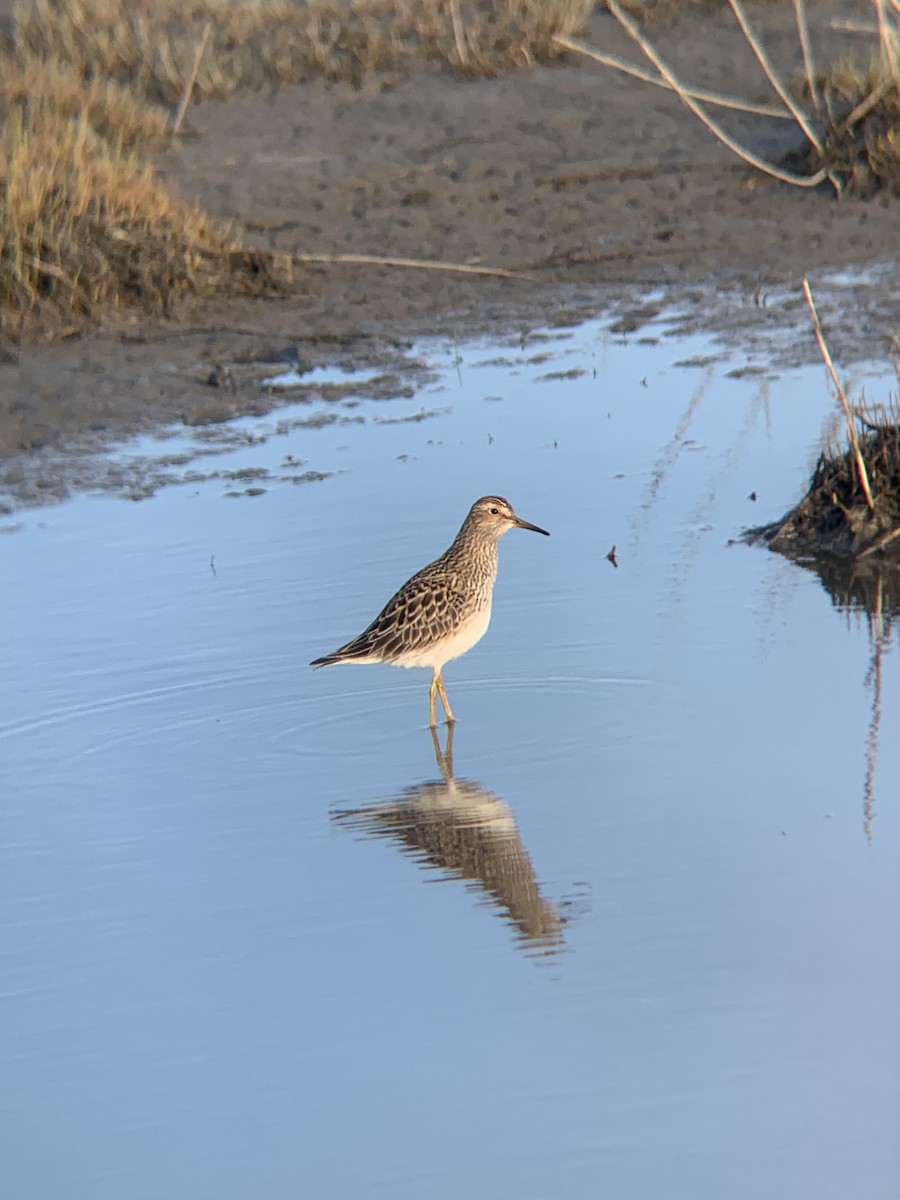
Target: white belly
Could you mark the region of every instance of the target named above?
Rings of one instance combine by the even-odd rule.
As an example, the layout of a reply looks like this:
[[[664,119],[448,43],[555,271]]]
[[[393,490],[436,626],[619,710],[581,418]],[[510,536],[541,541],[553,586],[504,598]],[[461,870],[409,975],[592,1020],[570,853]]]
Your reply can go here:
[[[428,667],[438,670],[446,663],[464,654],[470,649],[483,637],[489,626],[491,615],[491,608],[489,604],[486,608],[474,614],[459,625],[453,634],[436,645],[412,651],[395,660],[395,665],[409,668],[414,667]]]

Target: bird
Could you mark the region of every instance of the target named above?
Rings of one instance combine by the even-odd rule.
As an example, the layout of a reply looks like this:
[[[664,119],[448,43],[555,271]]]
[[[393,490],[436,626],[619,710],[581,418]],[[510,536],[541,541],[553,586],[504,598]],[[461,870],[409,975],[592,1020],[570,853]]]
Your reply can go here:
[[[475,501],[451,545],[441,556],[412,576],[396,593],[362,633],[334,651],[310,662],[313,668],[349,663],[384,663],[404,668],[421,667],[434,671],[429,692],[430,728],[436,727],[435,700],[439,694],[449,725],[455,721],[445,690],[442,674],[443,665],[469,651],[484,635],[490,622],[493,589],[498,571],[498,541],[509,529],[518,528],[549,536],[549,532],[518,517],[508,500],[491,494]]]

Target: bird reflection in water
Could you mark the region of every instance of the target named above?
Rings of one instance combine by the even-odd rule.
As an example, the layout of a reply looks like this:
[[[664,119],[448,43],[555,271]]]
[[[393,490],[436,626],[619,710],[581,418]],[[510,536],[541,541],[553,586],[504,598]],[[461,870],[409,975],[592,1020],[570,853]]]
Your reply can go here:
[[[449,879],[463,879],[472,890],[481,890],[515,929],[521,948],[550,954],[562,949],[564,920],[555,907],[542,897],[530,857],[523,845],[512,810],[506,802],[474,781],[456,778],[453,769],[453,746],[454,726],[447,727],[446,749],[442,749],[437,729],[430,729],[440,778],[407,787],[394,801],[335,813],[333,819],[366,836],[392,838],[423,867],[439,870]]]

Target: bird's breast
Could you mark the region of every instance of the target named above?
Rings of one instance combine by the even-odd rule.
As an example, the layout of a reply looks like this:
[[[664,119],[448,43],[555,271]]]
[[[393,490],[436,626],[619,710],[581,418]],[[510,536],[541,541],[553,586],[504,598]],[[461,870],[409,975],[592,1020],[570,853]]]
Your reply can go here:
[[[409,649],[395,659],[396,665],[407,667],[429,667],[433,669],[439,669],[446,663],[464,654],[470,649],[483,637],[489,626],[491,615],[490,599],[488,603],[460,621],[456,626],[431,644]]]

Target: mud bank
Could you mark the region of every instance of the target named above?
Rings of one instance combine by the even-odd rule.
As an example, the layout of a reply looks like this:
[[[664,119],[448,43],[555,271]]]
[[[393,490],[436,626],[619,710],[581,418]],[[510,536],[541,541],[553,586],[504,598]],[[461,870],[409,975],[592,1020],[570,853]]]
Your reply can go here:
[[[52,452],[94,451],[116,438],[172,421],[194,424],[267,408],[279,401],[253,387],[223,386],[246,361],[374,364],[399,353],[418,337],[526,330],[608,312],[614,328],[627,335],[666,305],[688,326],[711,329],[744,346],[764,346],[773,361],[799,362],[816,354],[798,285],[802,275],[812,279],[833,345],[838,358],[881,356],[900,327],[900,298],[894,285],[898,244],[896,202],[848,200],[776,183],[741,166],[671,95],[592,63],[574,60],[562,66],[529,69],[492,80],[468,81],[440,72],[368,80],[360,87],[314,83],[192,108],[185,137],[160,156],[157,168],[170,188],[236,224],[250,247],[287,253],[372,254],[505,268],[521,276],[513,279],[410,268],[338,265],[299,268],[294,291],[277,300],[186,304],[175,321],[130,321],[52,346],[5,346],[0,361],[0,489],[7,507],[63,495],[70,485],[51,468]],[[688,12],[659,34],[683,78],[753,98],[766,94],[759,70],[729,13]],[[800,63],[790,6],[752,7],[774,61],[790,76]],[[798,135],[790,123],[736,114],[727,119],[730,131],[771,159],[790,150]],[[851,4],[817,6],[822,58],[847,52],[847,36],[828,31],[829,13],[847,16]],[[597,13],[588,39],[596,46],[635,58],[611,16]]]

